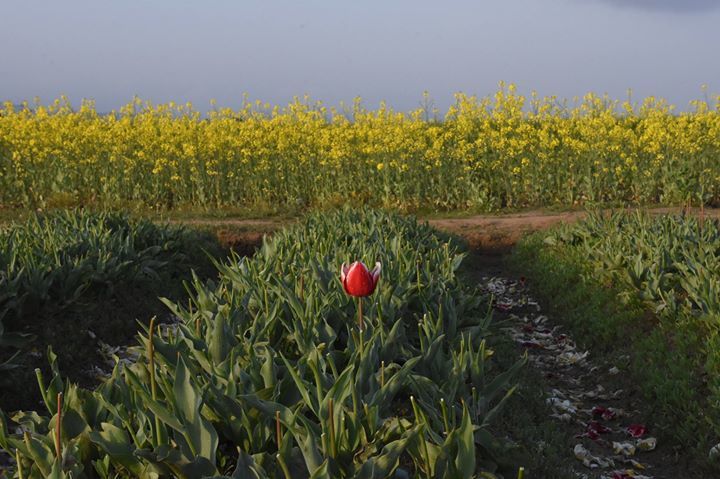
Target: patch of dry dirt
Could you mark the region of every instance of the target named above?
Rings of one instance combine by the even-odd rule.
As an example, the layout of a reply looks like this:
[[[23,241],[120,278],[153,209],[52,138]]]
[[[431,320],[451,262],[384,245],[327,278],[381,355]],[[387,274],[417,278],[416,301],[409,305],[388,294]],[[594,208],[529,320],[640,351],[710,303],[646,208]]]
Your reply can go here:
[[[500,253],[509,252],[512,248],[523,236],[537,231],[544,230],[561,223],[572,223],[585,217],[587,213],[583,211],[576,211],[557,213],[551,213],[535,211],[495,216],[491,215],[479,215],[462,218],[431,219],[427,222],[437,228],[463,237],[472,249],[476,249],[486,253]],[[653,208],[644,210],[649,213],[655,215],[687,211],[691,214],[704,216],[708,218],[720,218],[720,208],[708,209],[701,210],[696,208],[687,210],[680,208]]]
[[[434,227],[463,237],[471,248],[490,254],[509,252],[520,239],[527,234],[546,229],[561,223],[572,223],[586,216],[585,211],[574,211],[555,213],[540,211],[530,211],[521,213],[500,215],[479,215],[457,218],[435,218],[427,219],[428,223]],[[252,247],[260,244],[263,236],[290,224],[294,220],[278,219],[231,219],[201,219],[177,220],[176,222],[198,227],[208,228],[216,231],[221,241],[228,246],[242,248]],[[697,208],[666,207],[643,209],[651,214],[679,213],[685,211],[695,215],[702,215],[708,218],[720,218],[720,208],[707,209],[701,210]]]

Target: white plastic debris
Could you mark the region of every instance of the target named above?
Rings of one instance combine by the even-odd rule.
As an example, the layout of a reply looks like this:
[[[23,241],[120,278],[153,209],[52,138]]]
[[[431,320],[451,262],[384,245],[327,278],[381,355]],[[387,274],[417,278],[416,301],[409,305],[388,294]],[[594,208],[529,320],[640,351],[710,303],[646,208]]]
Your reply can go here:
[[[569,413],[565,413],[559,414],[555,413],[550,415],[553,417],[561,421],[562,422],[566,422],[568,423],[572,421],[572,417]]]
[[[551,397],[547,399],[547,402],[552,408],[561,413],[567,413],[573,415],[577,414],[577,408],[568,400],[563,400],[557,397]]]
[[[627,457],[633,456],[636,452],[636,448],[634,444],[627,442],[617,442],[613,441],[613,450],[615,454],[620,454]]]
[[[708,456],[711,461],[718,462],[720,461],[720,443],[718,443],[710,449]]]
[[[605,459],[594,455],[581,444],[576,444],[574,448],[574,454],[577,459],[582,462],[583,465],[591,469],[600,468],[607,468],[613,466],[614,462],[609,458]]]
[[[649,437],[644,439],[639,439],[636,444],[637,448],[644,451],[650,451],[655,449],[657,444],[657,439],[653,437]]]
[[[574,365],[579,363],[585,360],[590,352],[586,351],[582,353],[576,352],[564,352],[558,356],[558,362],[563,363],[567,365]]]

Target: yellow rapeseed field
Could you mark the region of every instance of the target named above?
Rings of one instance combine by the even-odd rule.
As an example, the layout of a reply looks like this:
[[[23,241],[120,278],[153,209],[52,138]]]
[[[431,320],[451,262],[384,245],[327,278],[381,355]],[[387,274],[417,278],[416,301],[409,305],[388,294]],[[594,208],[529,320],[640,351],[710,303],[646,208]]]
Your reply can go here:
[[[81,204],[103,206],[136,205],[145,208],[299,208],[363,203],[408,211],[465,209],[490,211],[505,207],[568,206],[591,203],[669,204],[690,201],[711,204],[720,201],[720,98],[695,102],[691,112],[677,113],[664,100],[649,97],[636,106],[591,93],[571,104],[554,97],[520,96],[513,85],[501,85],[494,97],[480,98],[459,94],[443,117],[422,108],[409,112],[398,112],[382,104],[375,110],[364,109],[359,99],[350,106],[338,110],[302,97],[283,108],[255,102],[239,110],[215,108],[204,116],[190,105],[154,104],[137,99],[115,112],[100,115],[89,100],[75,110],[64,97],[47,106],[5,104],[0,110],[0,204],[9,207],[46,207]]]

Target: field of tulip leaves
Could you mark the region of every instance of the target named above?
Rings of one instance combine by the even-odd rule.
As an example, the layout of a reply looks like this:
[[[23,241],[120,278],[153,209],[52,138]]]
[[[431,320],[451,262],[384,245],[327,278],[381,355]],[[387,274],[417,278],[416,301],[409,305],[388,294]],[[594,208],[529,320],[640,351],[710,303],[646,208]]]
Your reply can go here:
[[[597,347],[626,353],[630,359],[629,369],[639,383],[645,398],[665,434],[698,453],[702,461],[720,438],[720,222],[699,216],[681,215],[652,216],[641,212],[596,213],[582,222],[531,236],[519,246],[515,259],[525,272],[537,278],[537,289],[556,304],[565,321],[572,323],[576,332],[583,332],[585,339]],[[720,460],[720,450],[714,450],[711,460]],[[577,281],[578,275],[584,276],[584,281]]]
[[[229,209],[256,212],[304,211],[310,208],[363,204],[409,211],[497,211],[501,209],[611,203],[648,204],[720,204],[720,97],[693,102],[691,111],[679,113],[662,99],[650,97],[638,103],[589,94],[574,103],[553,97],[522,96],[510,85],[502,85],[493,97],[478,98],[460,94],[445,113],[422,107],[410,112],[395,111],[383,103],[375,110],[363,107],[361,100],[337,109],[303,98],[282,107],[246,101],[241,109],[214,107],[205,115],[189,104],[155,104],[137,99],[115,112],[103,115],[89,100],[76,109],[65,98],[50,104],[0,105],[0,206],[25,208],[78,206],[206,210]]]
[[[166,286],[174,279],[189,278],[190,267],[200,271],[213,269],[204,251],[218,252],[218,248],[212,237],[183,227],[158,225],[146,220],[132,219],[121,213],[92,213],[80,211],[61,211],[50,214],[38,215],[0,227],[0,374],[0,407],[8,407],[37,396],[27,390],[35,382],[32,368],[46,362],[27,353],[35,349],[44,350],[47,344],[55,344],[58,355],[64,359],[72,358],[80,364],[90,356],[84,341],[86,327],[106,341],[117,341],[134,333],[136,326],[133,317],[123,319],[116,311],[136,305],[142,310],[140,301],[157,302],[157,294],[172,295],[173,291]],[[123,294],[130,299],[122,298],[123,305],[94,307],[106,304]]]
[[[0,447],[17,459],[16,477],[256,477],[366,478],[403,477],[464,478],[483,471],[488,479],[518,470],[495,459],[500,443],[488,429],[513,387],[513,379],[523,361],[502,372],[493,366],[492,351],[484,341],[490,333],[489,303],[455,275],[464,255],[456,245],[412,219],[368,210],[348,211],[311,215],[301,224],[276,234],[251,258],[233,257],[217,265],[221,274],[215,282],[192,281],[190,303],[167,303],[178,322],[145,327],[140,335],[134,363],[118,362],[110,377],[92,392],[65,381],[51,353],[52,377],[37,376],[46,410],[0,414]],[[355,272],[346,268],[345,289],[340,280],[340,265],[357,260],[382,263],[382,273],[373,295],[360,299],[351,297]],[[358,323],[358,301],[364,301],[362,323]]]

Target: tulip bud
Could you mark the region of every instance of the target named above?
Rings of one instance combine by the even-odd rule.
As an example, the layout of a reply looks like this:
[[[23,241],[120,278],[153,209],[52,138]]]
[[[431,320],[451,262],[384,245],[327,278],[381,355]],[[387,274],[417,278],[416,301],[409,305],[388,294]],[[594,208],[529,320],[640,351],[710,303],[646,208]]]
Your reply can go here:
[[[341,269],[341,281],[345,291],[348,295],[356,297],[365,297],[371,295],[375,290],[380,276],[381,268],[381,263],[378,261],[372,271],[368,271],[367,267],[361,262],[357,261],[348,266],[344,262]]]

